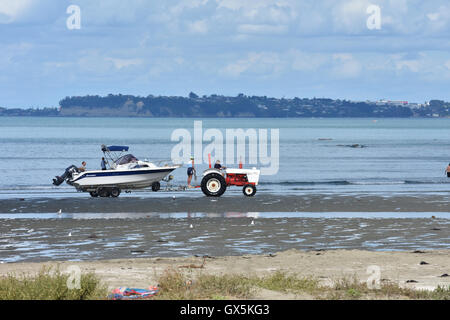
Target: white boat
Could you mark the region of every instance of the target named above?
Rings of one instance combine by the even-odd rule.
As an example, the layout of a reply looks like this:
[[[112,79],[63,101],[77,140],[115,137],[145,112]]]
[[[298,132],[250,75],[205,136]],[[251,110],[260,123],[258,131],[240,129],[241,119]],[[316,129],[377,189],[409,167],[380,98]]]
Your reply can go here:
[[[65,181],[70,185],[74,186],[77,190],[90,193],[92,197],[110,197],[118,197],[122,190],[138,189],[152,187],[153,192],[160,190],[160,181],[166,178],[171,172],[180,167],[180,165],[171,164],[168,160],[164,165],[161,160],[158,165],[148,161],[141,161],[131,154],[121,155],[130,149],[126,146],[111,146],[107,147],[102,144],[102,150],[109,165],[109,169],[105,170],[81,171],[77,167],[73,166],[69,167],[62,176],[53,179],[53,185],[59,185]]]

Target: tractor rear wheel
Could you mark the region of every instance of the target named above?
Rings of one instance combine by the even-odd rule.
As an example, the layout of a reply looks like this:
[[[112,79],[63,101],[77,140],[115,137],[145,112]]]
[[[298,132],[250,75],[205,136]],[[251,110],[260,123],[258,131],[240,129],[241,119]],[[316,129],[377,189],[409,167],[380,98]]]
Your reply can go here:
[[[257,190],[256,191],[256,186],[249,184],[247,185],[245,185],[243,189],[243,192],[245,196],[251,197],[255,195]]]
[[[201,182],[201,188],[203,192],[206,196],[213,197],[220,197],[226,190],[226,182],[225,178],[221,175],[217,173],[211,173],[203,177],[203,178]]]

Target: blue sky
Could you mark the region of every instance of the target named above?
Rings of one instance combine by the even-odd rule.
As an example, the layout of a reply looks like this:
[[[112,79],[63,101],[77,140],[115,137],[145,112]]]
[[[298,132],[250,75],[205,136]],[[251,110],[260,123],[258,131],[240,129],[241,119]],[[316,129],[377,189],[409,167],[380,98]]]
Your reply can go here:
[[[187,96],[191,90],[200,95],[209,94],[235,95],[239,93],[277,97],[323,97],[359,100],[389,99],[422,102],[432,99],[450,100],[450,2],[446,0],[421,1],[413,0],[190,0],[164,1],[139,0],[0,0],[0,107],[32,107],[57,106],[60,99],[66,96],[116,93],[140,95],[176,95]],[[69,5],[77,5],[81,11],[81,28],[72,30],[67,27]],[[369,29],[367,7],[375,5],[381,9],[381,29]]]

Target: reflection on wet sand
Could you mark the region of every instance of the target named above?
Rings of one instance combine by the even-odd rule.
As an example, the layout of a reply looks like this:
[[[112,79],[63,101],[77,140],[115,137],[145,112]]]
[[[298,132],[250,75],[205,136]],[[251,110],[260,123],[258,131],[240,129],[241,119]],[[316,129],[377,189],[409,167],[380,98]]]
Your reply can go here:
[[[0,225],[0,262],[64,260],[94,260],[139,257],[168,257],[201,255],[220,256],[250,254],[265,254],[294,248],[302,250],[334,249],[405,250],[446,249],[450,247],[450,221],[435,213],[435,219],[427,218],[393,218],[394,213],[388,213],[370,218],[364,218],[362,213],[348,217],[344,214],[312,217],[280,213],[239,213],[234,212],[221,214],[193,213],[133,215],[133,219],[123,214],[109,214],[109,218],[103,218],[99,214],[73,214],[71,219],[66,213],[64,218],[38,219],[21,218],[15,219],[3,219]]]

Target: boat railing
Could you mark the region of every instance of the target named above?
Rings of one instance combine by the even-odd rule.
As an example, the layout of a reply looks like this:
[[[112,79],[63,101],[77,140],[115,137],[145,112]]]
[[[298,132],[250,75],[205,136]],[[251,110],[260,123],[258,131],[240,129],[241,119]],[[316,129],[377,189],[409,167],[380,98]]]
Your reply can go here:
[[[152,160],[154,159],[145,158],[144,161],[153,163],[154,164],[159,167],[169,166],[173,166],[177,165],[170,159],[166,159],[160,160],[162,159],[158,159]]]

